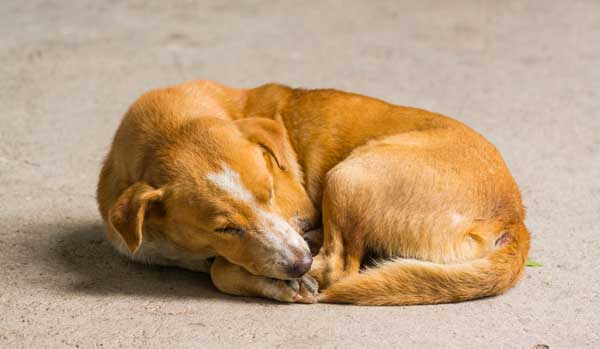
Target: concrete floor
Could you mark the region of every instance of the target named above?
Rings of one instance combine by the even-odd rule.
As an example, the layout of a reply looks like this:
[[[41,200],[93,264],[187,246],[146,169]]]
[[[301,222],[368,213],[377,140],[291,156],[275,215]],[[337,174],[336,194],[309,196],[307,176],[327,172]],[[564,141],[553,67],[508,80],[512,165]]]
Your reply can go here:
[[[380,347],[465,348],[500,347],[530,348],[540,343],[555,348],[600,347],[600,267],[600,67],[600,1],[395,1],[348,2],[231,2],[181,3],[159,2],[14,1],[2,3],[0,15],[0,347],[169,347]],[[418,106],[453,116],[474,127],[498,146],[522,189],[533,236],[531,258],[544,266],[530,269],[521,284],[504,296],[459,304],[407,307],[361,307],[318,304],[313,306],[275,304],[265,300],[237,298],[217,293],[207,276],[176,269],[148,267],[131,263],[116,255],[104,240],[94,197],[98,169],[122,114],[131,102],[146,89],[203,77],[238,86],[251,86],[272,80],[305,87],[335,87],[379,97],[395,103]]]

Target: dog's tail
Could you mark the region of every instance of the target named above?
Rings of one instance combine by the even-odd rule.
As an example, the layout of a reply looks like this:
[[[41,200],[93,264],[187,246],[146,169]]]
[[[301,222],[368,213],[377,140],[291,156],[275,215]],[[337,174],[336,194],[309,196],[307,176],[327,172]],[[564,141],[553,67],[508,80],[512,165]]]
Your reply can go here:
[[[440,264],[408,259],[398,259],[384,262],[359,274],[347,277],[333,284],[320,295],[319,301],[335,303],[349,303],[363,305],[408,305],[446,303],[468,300],[501,294],[514,285],[522,276],[529,247],[529,235],[524,225],[522,223],[507,229],[498,241],[498,246],[482,258],[458,264]]]

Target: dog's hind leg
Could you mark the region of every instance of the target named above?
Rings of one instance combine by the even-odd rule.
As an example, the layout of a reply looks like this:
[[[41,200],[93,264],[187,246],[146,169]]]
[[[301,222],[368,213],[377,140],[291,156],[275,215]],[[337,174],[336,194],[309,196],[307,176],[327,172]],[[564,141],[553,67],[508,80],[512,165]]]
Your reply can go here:
[[[324,241],[319,255],[315,258],[310,272],[325,290],[320,299],[328,301],[352,302],[363,304],[425,304],[470,299],[500,292],[515,283],[522,270],[522,258],[527,255],[528,235],[522,223],[524,215],[518,190],[495,148],[451,130],[437,130],[398,135],[374,142],[357,149],[347,158],[329,171],[324,182],[322,212],[324,232]],[[370,276],[357,283],[361,259],[367,252],[400,267],[392,269],[378,265],[361,274]],[[370,300],[370,292],[374,284],[380,284],[379,299]],[[492,284],[492,291],[481,290],[480,285]],[[505,268],[493,277],[497,264]],[[421,282],[419,288],[404,289],[417,282]],[[389,294],[402,294],[399,298],[385,298]],[[460,142],[451,143],[447,141],[461,136]],[[392,285],[385,280],[401,280]],[[446,280],[454,280],[453,290]],[[361,294],[362,299],[352,298],[354,294]],[[489,279],[482,280],[481,276],[492,275]],[[470,290],[465,290],[471,285],[478,285]],[[430,296],[418,296],[430,292]],[[453,272],[458,267],[461,273]]]
[[[417,137],[404,136],[413,141],[409,146],[391,143],[397,139],[368,144],[355,150],[351,155],[328,172],[323,187],[322,211],[323,229],[323,246],[315,258],[310,272],[317,280],[322,289],[346,277],[359,273],[363,257],[370,251],[380,258],[411,258],[439,262],[457,261],[472,255],[471,245],[462,243],[461,233],[462,225],[468,222],[468,210],[463,210],[459,192],[465,188],[453,172],[452,163],[438,160],[436,150],[428,151],[427,143]]]
[[[363,182],[356,177],[357,173],[352,173],[341,166],[328,173],[324,189],[322,207],[323,233],[323,243],[319,253],[315,258],[310,273],[318,281],[321,288],[325,288],[329,285],[345,277],[359,272],[365,249],[361,231],[352,221],[360,218],[360,214],[349,216],[352,211],[349,206],[353,204],[352,196]]]

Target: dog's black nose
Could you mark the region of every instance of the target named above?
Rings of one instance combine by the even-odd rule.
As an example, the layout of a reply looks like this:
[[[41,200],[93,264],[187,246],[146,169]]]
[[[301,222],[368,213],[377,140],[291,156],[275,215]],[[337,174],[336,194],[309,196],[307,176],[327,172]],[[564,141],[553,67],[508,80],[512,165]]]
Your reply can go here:
[[[306,255],[300,258],[296,261],[290,265],[289,265],[287,269],[287,273],[290,277],[294,278],[298,278],[305,274],[310,269],[312,262],[312,255]]]

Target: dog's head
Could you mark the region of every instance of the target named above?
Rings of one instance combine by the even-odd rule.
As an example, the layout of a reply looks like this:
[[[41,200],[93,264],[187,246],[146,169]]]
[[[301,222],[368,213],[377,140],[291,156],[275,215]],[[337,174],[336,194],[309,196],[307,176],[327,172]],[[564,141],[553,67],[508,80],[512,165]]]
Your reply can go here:
[[[163,245],[180,252],[169,252],[169,259],[198,255],[219,255],[255,274],[282,279],[297,278],[309,270],[312,260],[308,246],[301,236],[302,231],[314,224],[319,217],[301,182],[302,177],[293,152],[281,125],[274,121],[261,118],[251,118],[234,121],[209,118],[197,118],[169,131],[171,135],[153,140],[144,155],[142,180],[131,185],[123,191],[108,213],[109,227],[121,236],[133,255],[144,243],[151,242],[154,247]]]

